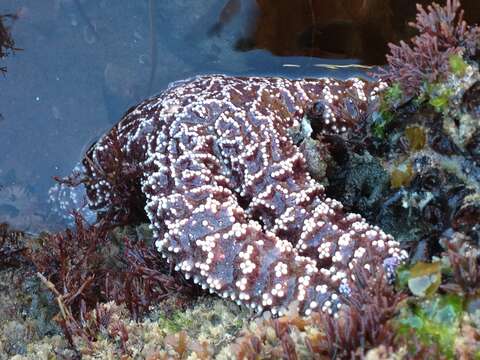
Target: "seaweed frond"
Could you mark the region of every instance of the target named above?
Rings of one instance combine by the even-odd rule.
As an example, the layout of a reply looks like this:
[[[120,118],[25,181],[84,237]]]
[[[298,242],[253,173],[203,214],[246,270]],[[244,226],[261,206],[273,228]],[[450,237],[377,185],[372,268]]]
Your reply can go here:
[[[368,351],[381,347],[386,348],[390,353],[400,350],[396,340],[396,333],[393,320],[397,314],[400,304],[406,297],[405,293],[397,292],[389,283],[384,271],[380,271],[373,274],[364,268],[364,264],[357,264],[355,268],[355,281],[350,284],[352,293],[342,296],[343,304],[338,313],[334,315],[322,312],[316,312],[305,318],[295,313],[276,319],[257,320],[241,333],[235,344],[231,346],[230,351],[235,353],[236,358],[253,359],[260,357],[293,359],[302,358],[324,359],[329,358],[346,359],[365,358]]]
[[[451,274],[453,278],[453,284],[446,284],[446,290],[454,291],[458,293],[460,292],[467,296],[474,296],[480,294],[479,283],[480,285],[480,253],[478,249],[470,248],[472,249],[460,249],[457,244],[449,243],[446,255],[447,255],[451,269]]]
[[[53,234],[45,234],[38,239],[38,244],[31,245],[29,256],[38,271],[38,276],[55,297],[60,311],[56,319],[62,328],[68,341],[73,345],[73,339],[79,336],[87,341],[94,341],[95,337],[90,333],[96,333],[84,327],[87,314],[98,307],[100,303],[114,302],[125,306],[134,320],[138,320],[149,311],[152,306],[162,300],[175,294],[183,293],[187,299],[199,291],[191,284],[187,282],[177,273],[171,274],[170,266],[161,260],[144,241],[121,234],[114,234],[107,220],[89,226],[77,212],[75,216],[75,229]],[[122,333],[119,328],[117,335]]]
[[[411,44],[401,41],[399,45],[389,44],[390,52],[387,56],[388,68],[380,70],[376,76],[392,84],[399,83],[403,91],[409,96],[418,95],[422,86],[426,84],[436,83],[444,80],[447,75],[452,72],[452,59],[460,58],[469,59],[477,57],[480,44],[480,26],[468,26],[463,17],[464,13],[459,0],[447,0],[445,7],[435,3],[425,8],[417,4],[417,11],[416,21],[408,24],[419,31],[419,34],[411,39]]]
[[[355,270],[355,282],[351,283],[351,292],[350,296],[344,296],[344,300],[347,305],[336,318],[324,313],[319,314],[317,321],[318,328],[322,328],[326,336],[316,343],[310,343],[310,347],[331,357],[344,358],[364,357],[366,352],[381,345],[391,350],[395,349],[395,332],[390,320],[396,315],[400,302],[406,298],[406,294],[397,292],[389,285],[384,272],[380,271],[373,275],[358,265]]]

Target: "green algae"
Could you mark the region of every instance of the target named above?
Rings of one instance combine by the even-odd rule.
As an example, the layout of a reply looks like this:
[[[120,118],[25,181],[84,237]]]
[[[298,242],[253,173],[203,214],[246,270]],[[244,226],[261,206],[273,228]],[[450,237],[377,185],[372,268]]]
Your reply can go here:
[[[471,299],[458,283],[451,282],[457,279],[454,275],[458,268],[454,272],[455,261],[449,261],[451,255],[445,255],[433,262],[418,262],[413,265],[404,265],[398,268],[396,282],[396,288],[400,291],[410,290],[412,294],[402,308],[394,321],[397,334],[409,352],[414,352],[419,345],[429,348],[434,349],[435,358],[441,356],[448,359],[459,358],[475,358],[480,346],[479,338],[480,334],[480,310],[471,310]],[[470,277],[466,273],[461,276]]]
[[[403,308],[400,319],[398,321],[398,330],[399,334],[408,335],[412,329],[418,338],[426,345],[436,344],[444,355],[450,358],[454,358],[454,346],[456,338],[459,334],[459,329],[460,321],[463,309],[463,300],[460,296],[454,295],[438,295],[433,298],[418,302],[411,306]]]
[[[426,84],[426,97],[428,98],[428,102],[437,112],[442,113],[446,112],[449,108],[449,104],[454,93],[450,88],[446,86],[442,83],[435,83],[431,84]]]
[[[460,77],[465,75],[466,71],[467,71],[468,65],[465,61],[461,56],[457,54],[454,54],[449,57],[449,62],[450,68],[453,74]]]
[[[384,139],[389,125],[394,121],[395,117],[395,109],[400,106],[401,103],[405,101],[403,92],[399,83],[395,83],[390,86],[382,93],[378,110],[372,114],[372,133],[378,138]]]

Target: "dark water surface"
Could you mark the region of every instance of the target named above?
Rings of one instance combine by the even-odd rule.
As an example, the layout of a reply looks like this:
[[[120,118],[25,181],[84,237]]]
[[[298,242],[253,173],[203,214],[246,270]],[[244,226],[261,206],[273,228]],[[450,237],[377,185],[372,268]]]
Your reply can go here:
[[[324,64],[382,64],[387,42],[410,36],[406,24],[415,14],[414,0],[339,0],[335,1],[295,0],[26,0],[1,0],[0,13],[17,13],[21,16],[14,25],[12,32],[17,46],[24,49],[0,62],[8,68],[7,76],[0,80],[0,112],[3,116],[0,127],[0,222],[6,221],[21,229],[35,231],[55,224],[57,220],[51,214],[46,203],[48,190],[53,184],[52,175],[67,175],[82,156],[87,147],[116,122],[126,109],[148,96],[160,92],[169,82],[205,73],[223,73],[243,75],[280,75],[290,77],[317,76],[332,76],[343,78],[362,73],[362,68],[350,67],[331,70]],[[480,19],[480,0],[463,1],[469,20],[476,22]]]

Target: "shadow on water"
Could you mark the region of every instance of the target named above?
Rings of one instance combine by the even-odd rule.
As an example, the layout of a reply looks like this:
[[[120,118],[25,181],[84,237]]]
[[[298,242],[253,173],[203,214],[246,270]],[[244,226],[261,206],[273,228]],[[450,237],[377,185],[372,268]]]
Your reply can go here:
[[[5,118],[0,124],[0,222],[7,221],[24,230],[37,231],[57,223],[46,204],[48,190],[53,184],[52,175],[67,175],[80,159],[83,151],[117,120],[125,110],[147,96],[160,92],[169,82],[204,73],[224,73],[240,75],[278,75],[290,77],[329,76],[343,78],[364,73],[362,68],[342,65],[370,65],[383,63],[387,42],[408,37],[412,33],[407,24],[415,14],[415,0],[339,0],[335,1],[305,0],[171,0],[130,0],[3,0],[0,5],[0,14],[20,14],[11,30],[17,46],[25,50],[1,60],[0,67],[7,67],[8,73],[0,81],[0,112]],[[480,2],[463,0],[468,21],[480,22]],[[328,65],[337,65],[335,71]]]

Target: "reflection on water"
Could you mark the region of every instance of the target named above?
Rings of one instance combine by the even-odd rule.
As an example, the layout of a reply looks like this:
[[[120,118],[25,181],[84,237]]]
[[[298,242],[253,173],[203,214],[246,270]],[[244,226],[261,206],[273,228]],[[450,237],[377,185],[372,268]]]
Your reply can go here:
[[[343,78],[358,74],[361,69],[350,67],[333,70],[317,65],[326,64],[373,64],[382,62],[386,42],[406,36],[406,22],[415,12],[412,0],[339,0],[335,1],[295,0],[137,0],[3,0],[0,4],[0,14],[20,12],[20,19],[14,24],[13,33],[17,46],[25,50],[4,60],[0,65],[8,68],[7,76],[0,80],[0,111],[4,118],[0,125],[0,222],[8,220],[27,230],[38,230],[46,222],[53,225],[56,221],[45,205],[48,189],[53,185],[52,176],[68,174],[78,162],[83,152],[131,106],[147,96],[157,93],[170,82],[202,73],[213,73],[279,75],[291,77],[310,76],[334,76]],[[476,1],[463,1],[468,15],[475,17],[480,14],[479,6]]]
[[[283,56],[300,55],[327,58],[357,58],[364,64],[383,64],[388,42],[397,42],[413,35],[413,29],[407,25],[414,18],[416,11],[415,3],[420,3],[426,6],[432,0],[338,0],[334,1],[314,0],[298,0],[294,2],[290,0],[250,0],[243,3],[254,3],[258,5],[255,14],[254,27],[250,29],[247,36],[238,40],[236,45],[239,50],[250,50],[254,48],[267,49],[276,55]],[[461,2],[466,12],[466,17],[469,22],[477,24],[480,20],[480,0],[465,0]]]

